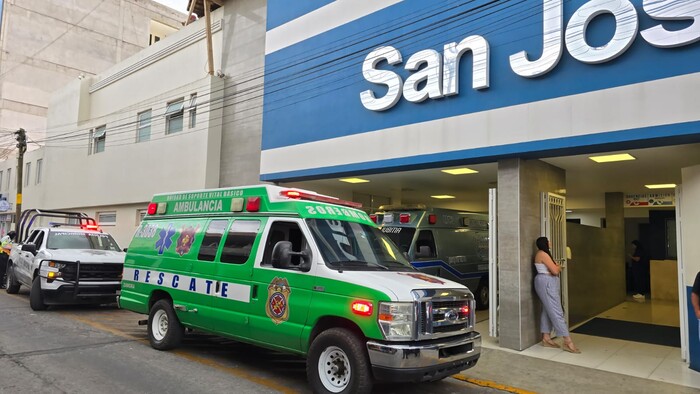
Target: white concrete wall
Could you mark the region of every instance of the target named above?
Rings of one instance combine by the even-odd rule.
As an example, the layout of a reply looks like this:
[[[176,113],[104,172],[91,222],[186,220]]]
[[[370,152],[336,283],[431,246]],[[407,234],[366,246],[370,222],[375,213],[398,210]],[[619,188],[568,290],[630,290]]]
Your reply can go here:
[[[180,28],[185,15],[151,0],[86,0],[76,1],[54,0],[4,0],[0,60],[0,128],[12,129],[25,128],[32,139],[39,141],[43,138],[46,126],[47,109],[52,92],[83,74],[88,76],[96,74],[110,66],[136,53],[148,45],[151,19],[175,29]]]

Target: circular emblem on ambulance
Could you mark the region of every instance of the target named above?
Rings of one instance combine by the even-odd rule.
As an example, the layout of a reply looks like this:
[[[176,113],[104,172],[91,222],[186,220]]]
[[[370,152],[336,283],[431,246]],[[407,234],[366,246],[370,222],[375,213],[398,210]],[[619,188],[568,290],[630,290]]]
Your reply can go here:
[[[287,279],[275,277],[268,287],[268,297],[266,307],[266,315],[276,324],[280,324],[288,320],[289,314],[288,302],[291,291]]]

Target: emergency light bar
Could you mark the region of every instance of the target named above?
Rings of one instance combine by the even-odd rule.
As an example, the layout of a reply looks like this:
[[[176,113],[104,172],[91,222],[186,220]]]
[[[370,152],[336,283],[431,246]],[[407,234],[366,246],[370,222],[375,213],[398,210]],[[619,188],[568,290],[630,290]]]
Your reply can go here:
[[[292,199],[306,200],[313,201],[322,202],[340,205],[355,208],[361,208],[363,204],[355,202],[343,200],[333,197],[316,194],[312,194],[303,192],[296,190],[284,190],[280,192],[281,197],[286,197]]]

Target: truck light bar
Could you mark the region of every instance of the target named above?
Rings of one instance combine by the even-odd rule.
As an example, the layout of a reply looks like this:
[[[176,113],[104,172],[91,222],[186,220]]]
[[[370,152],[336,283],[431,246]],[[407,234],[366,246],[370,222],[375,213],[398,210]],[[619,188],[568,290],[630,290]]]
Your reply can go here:
[[[314,194],[307,193],[295,190],[284,190],[280,192],[281,196],[293,199],[306,200],[313,201],[330,203],[354,208],[361,208],[363,204],[355,202],[343,200],[333,197]]]

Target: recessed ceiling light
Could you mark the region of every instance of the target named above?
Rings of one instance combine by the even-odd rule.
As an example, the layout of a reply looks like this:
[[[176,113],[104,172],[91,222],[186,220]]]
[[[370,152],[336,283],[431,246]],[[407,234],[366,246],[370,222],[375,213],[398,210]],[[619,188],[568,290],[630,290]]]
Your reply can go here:
[[[646,188],[651,189],[658,189],[671,188],[675,188],[676,186],[676,184],[648,184],[650,185],[645,185]]]
[[[455,197],[456,196],[448,195],[432,195],[431,198],[440,199],[454,199]]]
[[[454,168],[456,169],[451,169],[441,170],[441,171],[452,175],[456,175],[471,174],[478,173],[478,171],[468,168]]]
[[[566,213],[573,213],[573,210],[569,209],[565,210]]]
[[[339,179],[339,181],[354,184],[361,183],[365,183],[370,182],[369,180],[358,178],[341,178],[343,179]]]
[[[621,161],[636,160],[636,158],[629,154],[625,153],[623,154],[618,154],[598,156],[594,156],[588,157],[592,160],[598,163],[602,163],[611,162]]]

